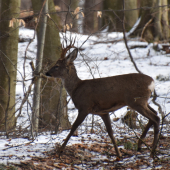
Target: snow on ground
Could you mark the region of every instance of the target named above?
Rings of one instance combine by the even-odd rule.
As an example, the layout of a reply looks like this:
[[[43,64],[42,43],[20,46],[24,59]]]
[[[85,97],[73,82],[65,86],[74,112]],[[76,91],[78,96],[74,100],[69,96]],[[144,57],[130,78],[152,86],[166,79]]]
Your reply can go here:
[[[122,33],[101,33],[100,35],[88,37],[88,36],[79,34],[67,33],[68,38],[71,34],[72,39],[76,37],[76,44],[79,48],[86,39],[87,41],[82,47],[81,55],[79,54],[75,62],[75,65],[77,69],[78,76],[82,79],[87,79],[104,77],[136,72],[136,71],[129,57],[123,41],[122,40],[123,36]],[[158,98],[157,101],[162,107],[165,114],[170,113],[170,54],[165,54],[163,50],[155,51],[156,44],[149,44],[146,42],[141,42],[135,39],[133,39],[128,42],[129,47],[132,47],[131,52],[138,67],[142,72],[153,77],[156,83],[156,90],[157,94],[164,98]],[[43,156],[43,151],[48,151],[54,148],[56,142],[62,142],[67,135],[69,131],[63,131],[62,133],[55,135],[51,135],[50,132],[39,135],[33,143],[27,139],[22,138],[8,139],[1,137],[0,142],[0,163],[19,162],[20,160],[31,159],[31,156]],[[27,57],[24,61],[25,52],[28,42],[19,43],[18,58],[18,71],[17,80],[22,80],[22,76],[26,75],[26,79],[30,79],[32,75],[29,63],[31,61],[35,61],[37,46],[37,40],[35,39],[30,45],[27,51]],[[23,82],[18,82],[16,91],[17,95],[16,98],[23,97],[23,93],[28,87],[31,81],[26,81],[23,89]],[[17,125],[21,124],[21,125],[26,127],[29,123],[28,118],[28,114],[31,114],[31,111],[27,112],[25,107],[22,113],[22,118],[18,119]],[[29,29],[21,28],[19,34],[20,38],[25,39],[33,38],[34,34],[34,31]],[[121,134],[128,135],[128,133],[120,130],[116,127],[125,126],[119,121],[113,124],[115,133],[115,137],[121,137]],[[81,134],[77,137],[73,137],[69,140],[68,145],[81,142],[82,138],[86,139],[88,134]],[[110,116],[114,118],[115,116],[120,117],[125,114],[127,108],[122,108]],[[69,110],[69,118],[72,124],[77,115],[77,110],[73,110]],[[169,81],[159,81],[155,78],[160,75],[164,77],[169,77]],[[89,136],[93,139],[99,139],[100,135],[93,134]],[[71,100],[68,106],[70,109],[75,107],[74,106]],[[158,107],[151,102],[150,101],[151,106],[158,111]],[[140,48],[134,48],[134,46],[140,46]],[[108,41],[113,41],[109,43],[104,43]],[[89,143],[94,141],[84,141]],[[88,64],[88,66],[84,61],[85,59]],[[62,43],[62,34],[60,34],[61,38]],[[19,106],[20,102],[16,105]],[[102,43],[96,43],[100,41]],[[94,118],[98,120],[98,117]],[[24,68],[23,63],[25,63]]]

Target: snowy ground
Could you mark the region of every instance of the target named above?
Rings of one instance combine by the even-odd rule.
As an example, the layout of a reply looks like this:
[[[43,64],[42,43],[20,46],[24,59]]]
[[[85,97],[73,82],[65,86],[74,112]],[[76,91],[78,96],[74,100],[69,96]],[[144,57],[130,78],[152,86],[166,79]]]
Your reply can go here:
[[[82,47],[81,55],[79,55],[75,62],[78,74],[81,79],[87,79],[104,77],[136,72],[136,71],[129,57],[123,41],[122,40],[123,35],[120,33],[103,33],[99,36],[91,36],[88,40]],[[131,40],[127,43],[131,49],[131,52],[138,67],[143,73],[153,77],[156,83],[156,91],[159,96],[157,101],[161,106],[166,116],[170,111],[170,55],[161,50],[161,45],[153,44],[149,44],[146,42],[141,42],[136,39]],[[22,138],[10,139],[5,139],[5,137],[0,137],[0,163],[18,162],[21,160],[31,159],[32,156],[43,156],[43,151],[48,151],[54,148],[56,142],[62,142],[67,135],[69,131],[64,131],[57,135],[51,135],[50,132],[39,135],[33,143],[27,139]],[[37,42],[35,39],[30,45],[27,52],[27,57],[24,69],[23,67],[25,52],[28,42],[19,43],[18,60],[18,71],[17,80],[22,80],[21,74],[26,76],[26,79],[31,78],[31,69],[29,65],[29,61],[35,61],[37,46]],[[81,134],[82,130],[80,130],[78,137],[71,137],[68,145],[81,142],[82,138],[86,139],[85,142],[90,143],[96,138],[100,140],[101,136],[96,134]],[[131,131],[125,132],[118,128],[126,126],[120,122],[122,121],[118,121],[113,124],[115,133],[115,137],[119,138],[123,135],[128,135],[132,134]],[[23,117],[18,120],[17,125],[21,125],[26,127],[29,123],[28,116],[32,112],[28,111],[24,107],[22,115]],[[29,39],[33,37],[34,31],[23,28],[20,28],[20,38]],[[71,34],[72,37],[76,37],[76,44],[79,48],[83,42],[88,38],[88,36],[77,34]],[[22,82],[18,82],[16,92],[17,94],[16,99],[23,98],[23,92],[24,90]],[[111,119],[124,115],[127,109],[123,108],[111,115]],[[72,124],[77,115],[77,110],[69,110],[69,118]],[[155,78],[161,75],[169,80],[167,81],[159,81]],[[72,101],[70,101],[68,107],[69,109],[74,108]],[[150,101],[151,106],[158,111],[157,107]],[[25,84],[26,89],[31,81],[26,81]],[[104,43],[108,41],[121,40],[121,41],[116,42]],[[84,58],[88,64],[88,65],[84,62]],[[88,140],[89,135],[92,140]],[[157,47],[158,51],[153,50]],[[98,117],[94,118],[98,120]],[[19,102],[17,106],[19,106]]]

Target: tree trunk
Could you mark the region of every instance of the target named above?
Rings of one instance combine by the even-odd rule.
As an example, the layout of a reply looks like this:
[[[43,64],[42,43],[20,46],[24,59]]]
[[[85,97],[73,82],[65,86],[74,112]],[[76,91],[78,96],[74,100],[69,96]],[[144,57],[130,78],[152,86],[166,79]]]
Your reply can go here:
[[[58,14],[61,19],[60,22],[61,20],[62,29],[64,25],[68,24],[70,26],[72,25],[72,28],[70,27],[70,31],[75,32],[77,31],[77,20],[73,15],[71,11],[74,11],[78,6],[79,0],[54,0],[55,5],[56,5],[61,9],[58,11],[62,11],[59,13]]]
[[[103,5],[103,9],[106,10],[111,10],[113,11],[108,11],[104,12],[103,21],[103,25],[109,26],[108,27],[108,31],[111,32],[116,32],[114,31],[122,32],[122,26],[123,14],[122,10],[123,2],[122,0],[104,0]],[[129,10],[132,9],[136,9],[138,4],[138,1],[136,0],[129,0],[127,1],[125,0],[125,10],[128,10],[126,11],[125,12],[125,25],[126,31],[129,31],[133,26],[137,20],[138,18],[138,11],[136,10]]]
[[[41,0],[43,8],[41,18],[40,16],[41,23],[40,21],[40,26],[39,30],[37,34],[38,38],[38,45],[36,61],[35,75],[38,75],[40,72],[42,68],[43,55],[45,40],[46,31],[47,23],[47,16],[43,14],[48,12],[48,0],[46,0],[45,4],[43,4],[43,0],[42,2]],[[36,137],[38,133],[39,121],[39,116],[40,104],[40,100],[41,82],[41,78],[39,77],[37,77],[34,85],[33,108],[32,119],[33,123],[32,124],[32,128],[33,132],[36,132]]]
[[[101,25],[101,18],[99,17],[97,17],[97,11],[95,10],[101,11],[102,9],[102,4],[101,0],[91,0],[93,1],[86,0],[84,6],[84,13],[85,17],[84,15],[83,29],[83,33],[88,34],[90,34],[96,32],[100,29]],[[96,11],[93,11],[94,10]]]
[[[1,36],[0,43],[0,97],[0,121],[1,119],[0,126],[0,130],[2,131],[6,130],[6,132],[11,129],[15,127],[16,121],[14,113],[15,111],[15,98],[16,82],[17,64],[18,42],[18,33],[19,29],[17,28],[18,26],[18,22],[13,21],[13,27],[9,27],[10,20],[13,18],[18,18],[20,11],[20,0],[4,0],[6,1],[1,1],[1,15],[0,34],[0,38]]]
[[[161,7],[157,7],[159,6],[168,5],[168,1],[166,0],[144,0],[142,1],[141,2],[141,7],[152,7],[149,9],[142,9],[140,10],[140,14],[141,20],[133,35],[138,36],[139,36],[149,42],[157,41],[161,40],[165,40],[166,41],[170,37],[168,15],[168,8],[167,6]]]
[[[164,6],[166,7],[162,7],[162,23],[163,27],[162,30],[163,34],[163,38],[164,40],[168,40],[170,36],[169,21],[168,13],[169,9],[167,6],[169,4],[167,0],[162,0],[162,6],[166,5]]]
[[[57,80],[54,82],[50,82],[46,79],[42,79],[42,83],[41,86],[42,90],[41,94],[40,115],[40,120],[39,124],[40,128],[44,128],[49,130],[53,130],[58,129],[55,127],[61,125],[59,126],[63,129],[69,129],[71,125],[69,121],[68,120],[67,111],[66,92],[63,88],[61,94],[60,88],[60,84]],[[60,42],[59,31],[55,24],[48,18],[47,24],[46,37],[45,37],[43,65],[43,73],[45,73],[49,68],[52,65],[60,58],[61,46]],[[55,14],[51,14],[55,11],[53,0],[48,0],[48,4],[50,16],[54,20],[57,25],[59,25],[59,21],[58,16],[54,13]],[[41,5],[39,1],[32,0],[32,3],[34,11],[40,11]],[[60,106],[60,102],[61,104],[63,106]],[[62,98],[61,96],[62,93]]]

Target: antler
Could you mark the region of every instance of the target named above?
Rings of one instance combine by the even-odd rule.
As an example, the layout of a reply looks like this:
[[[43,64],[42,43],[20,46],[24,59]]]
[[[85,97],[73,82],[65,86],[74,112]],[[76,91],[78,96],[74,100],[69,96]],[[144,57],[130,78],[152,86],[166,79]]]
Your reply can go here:
[[[65,49],[63,45],[61,46],[62,50],[61,54],[61,58],[64,58],[68,50],[72,48],[77,48],[73,45],[75,44],[75,40],[76,38],[73,40],[71,40],[69,45],[67,46],[66,47]],[[67,40],[66,39],[66,43],[67,45]]]

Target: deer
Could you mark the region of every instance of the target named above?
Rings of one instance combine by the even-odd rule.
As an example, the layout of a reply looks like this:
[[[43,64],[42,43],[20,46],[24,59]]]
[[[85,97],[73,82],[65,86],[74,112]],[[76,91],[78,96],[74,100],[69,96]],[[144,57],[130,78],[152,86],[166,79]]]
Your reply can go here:
[[[46,75],[51,77],[60,78],[66,90],[72,99],[75,106],[78,110],[78,115],[75,121],[72,126],[70,131],[68,135],[61,146],[58,150],[59,155],[63,153],[65,147],[70,138],[78,127],[84,120],[88,114],[99,115],[103,121],[106,127],[106,129],[114,146],[116,156],[120,158],[122,156],[120,151],[117,146],[116,141],[113,134],[109,112],[113,112],[125,106],[127,106],[132,109],[136,111],[145,117],[149,120],[138,141],[138,151],[141,151],[141,146],[146,135],[149,129],[153,124],[154,128],[154,137],[151,151],[150,156],[154,157],[158,141],[160,119],[156,112],[148,103],[149,98],[154,90],[155,86],[154,80],[150,76],[140,73],[133,73],[114,76],[102,78],[82,80],[78,77],[74,62],[77,57],[78,53],[78,48],[70,45],[62,49],[61,57],[58,60],[46,73]],[[76,48],[73,51],[66,56],[67,51],[72,48]]]

